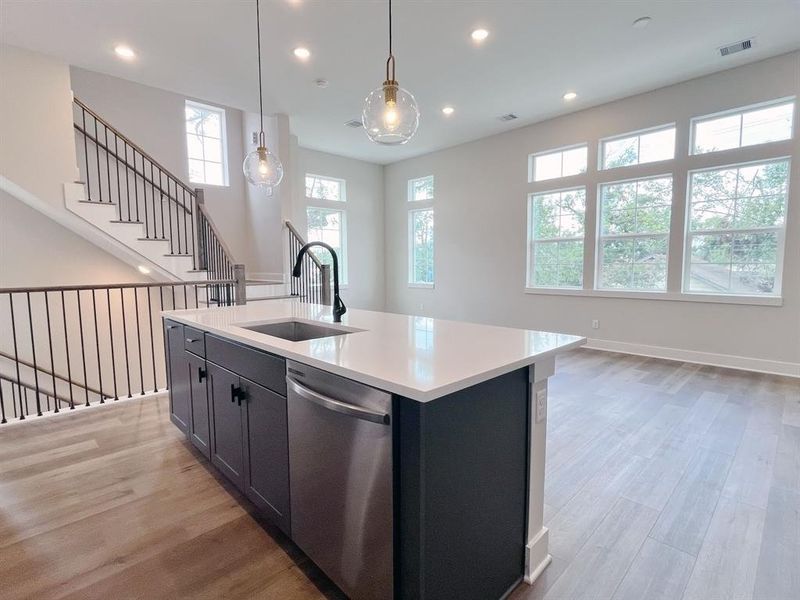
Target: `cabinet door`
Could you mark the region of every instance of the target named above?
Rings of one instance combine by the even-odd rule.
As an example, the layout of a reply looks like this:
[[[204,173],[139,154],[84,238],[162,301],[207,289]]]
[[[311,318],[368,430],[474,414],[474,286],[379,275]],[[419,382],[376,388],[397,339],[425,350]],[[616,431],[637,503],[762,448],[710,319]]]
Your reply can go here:
[[[210,458],[210,432],[209,411],[207,387],[206,365],[205,360],[185,351],[186,360],[188,364],[191,398],[190,409],[189,435],[191,443],[208,458]]]
[[[190,414],[190,389],[189,368],[184,353],[184,343],[183,326],[173,322],[165,321],[165,334],[169,381],[170,417],[173,423],[181,430],[188,433]]]
[[[239,376],[209,362],[207,366],[208,388],[211,393],[211,420],[213,431],[211,442],[211,462],[241,489],[244,489],[244,458],[242,438],[242,413]]]
[[[289,479],[287,413],[286,398],[264,387],[245,379],[241,379],[242,387],[245,393],[244,438],[246,459],[245,480],[245,494],[278,526],[289,535]]]

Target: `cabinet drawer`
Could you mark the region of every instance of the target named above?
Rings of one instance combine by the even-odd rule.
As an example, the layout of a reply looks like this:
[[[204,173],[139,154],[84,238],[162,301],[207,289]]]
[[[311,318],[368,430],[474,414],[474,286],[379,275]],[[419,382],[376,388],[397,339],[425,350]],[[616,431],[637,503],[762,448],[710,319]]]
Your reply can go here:
[[[235,343],[212,335],[206,335],[206,357],[208,361],[215,363],[275,392],[286,397],[285,360],[280,357]]]
[[[185,340],[184,344],[185,349],[199,356],[204,357],[206,356],[205,349],[205,335],[203,331],[186,326],[184,326],[184,334]]]

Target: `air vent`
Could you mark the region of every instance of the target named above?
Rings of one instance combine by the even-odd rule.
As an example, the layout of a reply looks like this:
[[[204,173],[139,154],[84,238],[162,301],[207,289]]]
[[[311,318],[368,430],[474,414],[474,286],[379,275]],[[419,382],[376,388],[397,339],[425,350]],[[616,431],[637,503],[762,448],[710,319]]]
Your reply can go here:
[[[506,122],[514,120],[518,118],[518,116],[512,113],[508,113],[497,117],[501,121]]]
[[[747,40],[741,41],[734,44],[729,45],[719,48],[720,55],[723,57],[746,50],[752,49],[753,43],[752,38]]]
[[[361,128],[362,124],[361,120],[353,119],[346,122],[345,121],[345,126],[349,127],[350,128]]]

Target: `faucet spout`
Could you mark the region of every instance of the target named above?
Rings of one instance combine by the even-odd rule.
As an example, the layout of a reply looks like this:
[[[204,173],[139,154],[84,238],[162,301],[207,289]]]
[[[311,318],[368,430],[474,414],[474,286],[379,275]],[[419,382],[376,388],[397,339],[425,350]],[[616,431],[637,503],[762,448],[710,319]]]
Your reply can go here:
[[[315,241],[304,244],[299,251],[293,268],[292,275],[299,278],[301,276],[302,264],[302,259],[311,247],[318,246],[322,247],[328,250],[332,256],[334,285],[333,314],[333,320],[338,323],[341,322],[341,316],[345,313],[347,309],[340,297],[339,292],[339,281],[338,258],[334,249],[329,245],[323,242]]]

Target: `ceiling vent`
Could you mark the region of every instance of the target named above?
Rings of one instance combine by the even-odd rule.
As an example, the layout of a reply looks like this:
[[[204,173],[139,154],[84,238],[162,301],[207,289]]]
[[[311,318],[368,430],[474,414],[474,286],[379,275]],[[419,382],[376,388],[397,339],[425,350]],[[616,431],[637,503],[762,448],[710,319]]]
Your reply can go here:
[[[512,113],[508,113],[498,117],[499,120],[505,122],[516,120],[518,116]]]
[[[361,128],[362,124],[361,120],[353,119],[346,122],[345,121],[345,126],[349,127],[350,128]]]
[[[752,49],[753,43],[752,38],[747,40],[741,41],[734,44],[729,45],[719,48],[720,55],[723,57],[746,50]]]

